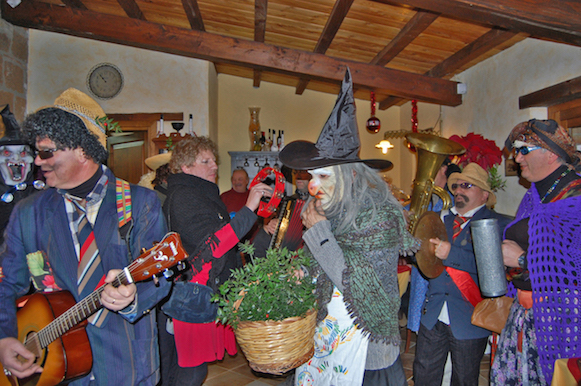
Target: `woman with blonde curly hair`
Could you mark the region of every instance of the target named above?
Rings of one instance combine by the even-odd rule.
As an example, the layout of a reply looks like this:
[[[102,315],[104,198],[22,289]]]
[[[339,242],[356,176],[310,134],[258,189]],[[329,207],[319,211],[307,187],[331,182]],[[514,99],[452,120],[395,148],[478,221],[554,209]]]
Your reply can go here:
[[[171,173],[168,178],[168,194],[163,208],[168,221],[169,230],[180,233],[184,247],[190,257],[190,267],[182,275],[183,280],[200,284],[210,288],[215,292],[220,284],[229,278],[232,269],[240,265],[239,257],[234,248],[239,240],[248,232],[256,220],[256,211],[262,197],[271,195],[271,190],[267,185],[260,183],[252,188],[245,206],[231,220],[227,210],[219,195],[219,189],[216,183],[218,166],[216,146],[210,139],[203,137],[182,139],[174,148],[169,165]],[[216,315],[211,312],[194,315],[190,314],[181,320],[162,306],[162,310],[173,316],[173,322],[166,322],[172,319],[160,312],[160,342],[162,377],[162,385],[201,385],[207,373],[207,363],[223,359],[225,350],[231,355],[236,353],[235,339],[232,329],[214,321]],[[173,292],[167,303],[171,303]],[[208,300],[208,309],[212,309]]]

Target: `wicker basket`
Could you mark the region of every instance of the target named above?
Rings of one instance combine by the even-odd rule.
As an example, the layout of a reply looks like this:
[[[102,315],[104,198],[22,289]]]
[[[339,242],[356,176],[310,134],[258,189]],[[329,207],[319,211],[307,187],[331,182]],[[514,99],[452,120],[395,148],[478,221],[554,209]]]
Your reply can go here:
[[[240,322],[235,332],[236,339],[252,369],[258,372],[280,375],[303,364],[311,358],[314,352],[314,332],[316,324],[316,311],[310,310],[305,317],[294,317],[285,319],[281,321],[262,321]]]

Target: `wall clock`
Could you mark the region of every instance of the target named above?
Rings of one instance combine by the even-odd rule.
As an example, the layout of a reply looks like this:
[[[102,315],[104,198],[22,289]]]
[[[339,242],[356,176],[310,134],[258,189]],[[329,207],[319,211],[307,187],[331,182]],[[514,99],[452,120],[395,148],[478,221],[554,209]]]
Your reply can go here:
[[[103,99],[110,99],[118,95],[122,90],[124,82],[123,75],[120,69],[114,65],[109,63],[102,63],[93,67],[89,72],[87,78],[87,86],[91,93],[98,98]]]

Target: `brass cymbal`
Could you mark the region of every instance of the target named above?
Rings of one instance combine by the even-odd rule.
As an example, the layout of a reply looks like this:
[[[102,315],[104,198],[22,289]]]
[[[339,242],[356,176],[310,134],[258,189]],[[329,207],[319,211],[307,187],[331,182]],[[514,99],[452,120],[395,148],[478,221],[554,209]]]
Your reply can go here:
[[[427,277],[431,279],[438,277],[443,272],[444,268],[442,260],[435,256],[435,246],[429,242],[429,238],[439,238],[440,240],[447,241],[447,235],[444,223],[441,221],[440,217],[436,212],[430,211],[426,211],[419,219],[416,226],[414,234],[416,238],[420,239],[422,243],[420,249],[416,254],[416,261],[421,272]]]

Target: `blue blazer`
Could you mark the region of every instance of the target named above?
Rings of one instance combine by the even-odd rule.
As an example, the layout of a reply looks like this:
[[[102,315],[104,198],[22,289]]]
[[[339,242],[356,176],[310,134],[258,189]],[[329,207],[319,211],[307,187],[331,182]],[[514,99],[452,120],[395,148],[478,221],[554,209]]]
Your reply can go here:
[[[473,339],[482,338],[490,335],[490,331],[471,324],[471,317],[474,307],[464,298],[448,273],[445,271],[436,278],[429,280],[429,285],[421,317],[421,322],[427,329],[432,329],[436,324],[444,302],[447,302],[451,330],[456,339]],[[478,280],[476,262],[472,242],[470,228],[472,221],[483,219],[494,218],[498,219],[499,228],[501,241],[504,229],[511,219],[484,207],[476,213],[453,242],[447,259],[443,260],[444,266],[468,272],[478,286]],[[448,238],[452,241],[454,216],[451,212],[443,218]]]
[[[39,251],[45,252],[54,275],[55,282],[60,288],[70,291],[76,300],[80,300],[77,291],[77,260],[63,198],[56,190],[51,188],[19,202],[12,214],[6,233],[6,243],[0,254],[5,277],[0,284],[0,338],[17,336],[15,301],[29,290],[31,277],[27,263],[27,254]],[[156,303],[166,295],[171,286],[162,279],[160,288],[156,288],[151,281],[137,283],[137,306],[132,314],[126,314],[110,312],[100,328],[90,324],[87,328],[93,356],[93,368],[91,374],[72,383],[76,385],[88,385],[92,374],[96,379],[90,385],[155,385],[158,380],[159,359],[155,313],[149,312]],[[125,268],[130,262],[127,246],[119,234],[116,209],[115,176],[106,168],[109,179],[106,195],[101,204],[94,228],[95,236],[105,273],[114,268]],[[133,228],[129,235],[128,241],[133,259],[141,255],[141,248],[151,249],[153,242],[162,240],[166,232],[166,225],[156,193],[145,188],[131,185]]]

